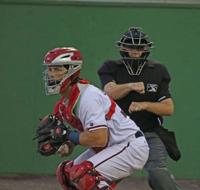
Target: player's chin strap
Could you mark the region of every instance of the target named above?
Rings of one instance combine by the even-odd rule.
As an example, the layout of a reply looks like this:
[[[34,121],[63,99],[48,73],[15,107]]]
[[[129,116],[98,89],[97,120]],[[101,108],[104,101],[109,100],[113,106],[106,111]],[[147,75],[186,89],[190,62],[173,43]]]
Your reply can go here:
[[[75,165],[73,165],[73,161],[65,161],[59,165],[56,172],[58,182],[61,184],[64,190],[112,190],[116,187],[115,183],[108,180],[104,177],[99,174],[94,168],[92,163],[88,161],[83,161],[82,163]]]

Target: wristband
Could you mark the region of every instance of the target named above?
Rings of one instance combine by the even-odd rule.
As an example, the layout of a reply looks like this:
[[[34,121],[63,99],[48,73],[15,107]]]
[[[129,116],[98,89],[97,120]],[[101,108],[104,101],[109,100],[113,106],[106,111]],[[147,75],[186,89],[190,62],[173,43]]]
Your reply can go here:
[[[68,139],[76,145],[81,143],[79,143],[79,138],[80,134],[78,132],[74,131],[73,131],[69,133]]]

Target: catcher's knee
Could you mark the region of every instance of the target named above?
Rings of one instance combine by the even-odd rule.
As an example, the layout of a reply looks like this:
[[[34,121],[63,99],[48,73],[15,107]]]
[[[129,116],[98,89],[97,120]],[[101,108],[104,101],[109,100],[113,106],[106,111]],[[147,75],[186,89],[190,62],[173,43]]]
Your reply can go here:
[[[72,161],[65,161],[59,165],[56,173],[58,182],[62,185],[63,189],[68,190],[76,190],[74,189],[83,190],[110,190],[114,188],[115,184],[106,179],[102,176],[93,168],[93,164],[92,163],[88,161],[84,161],[79,164],[75,165],[74,166]]]
[[[73,161],[68,160],[70,161],[65,161],[58,165],[60,166],[57,167],[56,174],[57,180],[60,184],[64,190],[75,190],[76,188],[72,182],[70,181],[69,176],[67,170],[69,170],[73,165]]]

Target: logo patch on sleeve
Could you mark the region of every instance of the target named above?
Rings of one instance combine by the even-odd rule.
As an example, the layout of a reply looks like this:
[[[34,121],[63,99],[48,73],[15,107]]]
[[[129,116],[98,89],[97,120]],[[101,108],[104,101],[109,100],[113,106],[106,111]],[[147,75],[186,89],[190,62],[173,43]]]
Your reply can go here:
[[[147,87],[147,91],[150,92],[157,92],[158,86],[157,84],[149,84],[148,82]]]

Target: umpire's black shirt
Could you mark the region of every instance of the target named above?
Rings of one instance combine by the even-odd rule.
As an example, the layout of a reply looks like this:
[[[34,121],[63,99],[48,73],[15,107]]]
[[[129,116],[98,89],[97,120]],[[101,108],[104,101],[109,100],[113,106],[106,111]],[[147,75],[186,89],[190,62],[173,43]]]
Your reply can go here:
[[[154,131],[154,127],[159,126],[157,125],[162,125],[162,117],[155,114],[151,112],[146,111],[132,112],[131,115],[128,111],[130,105],[132,101],[141,102],[145,101],[154,102],[158,102],[171,97],[169,90],[170,76],[165,66],[159,63],[151,61],[146,62],[140,75],[139,76],[133,75],[134,76],[129,75],[127,70],[125,66],[121,60],[113,61],[115,60],[106,61],[98,71],[99,76],[103,87],[109,82],[114,81],[118,84],[121,84],[133,82],[143,82],[145,87],[145,94],[140,94],[134,91],[132,91],[126,96],[116,101],[125,113],[130,116],[141,129],[144,132],[150,132]]]

